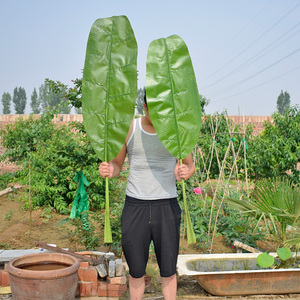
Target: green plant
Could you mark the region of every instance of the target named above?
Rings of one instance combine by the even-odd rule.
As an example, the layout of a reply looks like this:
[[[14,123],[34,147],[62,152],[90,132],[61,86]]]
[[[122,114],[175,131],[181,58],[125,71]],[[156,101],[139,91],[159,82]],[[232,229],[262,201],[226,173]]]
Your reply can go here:
[[[14,180],[15,176],[15,174],[14,173],[6,172],[0,175],[0,190],[7,188],[9,183],[10,183]]]
[[[43,218],[49,219],[53,218],[52,214],[51,213],[53,210],[54,209],[50,206],[45,206],[42,211],[41,216]]]
[[[228,177],[230,173],[231,166],[236,162],[239,178],[245,178],[245,154],[248,154],[248,144],[250,146],[252,140],[253,126],[248,124],[245,129],[242,128],[242,124],[235,124],[232,119],[228,115],[226,110],[224,112],[211,115],[204,115],[202,119],[202,125],[195,153],[195,159],[197,166],[199,182],[203,182],[206,178],[215,179],[219,178],[221,170],[222,162],[226,155],[227,151],[229,152],[226,158],[226,167],[223,171],[224,175]],[[251,164],[246,156],[247,162],[246,160],[247,165]],[[235,157],[235,155],[240,148],[239,155]],[[232,147],[228,148],[232,141]]]
[[[77,170],[83,167],[86,176],[91,184],[88,191],[90,204],[91,209],[104,208],[104,189],[103,180],[98,173],[98,167],[100,160],[94,152],[86,135],[82,124],[74,122],[67,125],[56,126],[52,123],[53,111],[44,113],[40,118],[36,119],[32,116],[27,120],[18,119],[15,123],[8,126],[2,131],[3,145],[7,148],[3,156],[22,165],[21,171],[15,174],[24,185],[31,183],[31,190],[32,204],[40,206],[52,206],[58,211],[66,209],[70,203],[74,200],[77,188],[76,184],[73,180]]]
[[[297,105],[286,108],[283,114],[275,113],[272,116],[272,122],[265,122],[263,132],[258,136],[253,139],[249,147],[248,156],[249,165],[248,166],[249,170],[248,174],[253,178],[258,179],[264,178],[279,177],[289,178],[294,183],[300,183],[300,171],[297,166],[297,165],[300,160],[300,106]]]
[[[257,256],[257,264],[263,268],[270,268],[274,269],[300,267],[299,260],[296,256],[295,258],[289,248],[285,247],[283,247],[277,249],[277,257],[275,257],[271,255],[267,252],[262,253]]]
[[[13,215],[13,211],[11,210],[6,214],[5,215],[5,220],[10,221],[12,219]]]
[[[299,185],[294,185],[288,180],[281,178],[275,178],[277,179],[263,180],[256,183],[253,193],[254,196],[247,201],[236,199],[227,199],[228,204],[233,208],[238,210],[247,215],[256,218],[258,225],[262,220],[266,228],[273,236],[279,246],[285,245],[287,241],[287,225],[298,227],[299,225],[300,209],[300,189]]]
[[[68,217],[58,222],[57,227],[62,226],[65,231],[67,232],[69,240],[72,242],[85,247],[85,249],[90,251],[95,250],[99,247],[100,238],[101,234],[100,230],[97,230],[98,226],[95,226],[94,221],[93,223],[95,213],[86,211],[81,213],[79,218],[74,218],[72,219]],[[73,230],[68,227],[63,227],[68,223],[73,226]]]

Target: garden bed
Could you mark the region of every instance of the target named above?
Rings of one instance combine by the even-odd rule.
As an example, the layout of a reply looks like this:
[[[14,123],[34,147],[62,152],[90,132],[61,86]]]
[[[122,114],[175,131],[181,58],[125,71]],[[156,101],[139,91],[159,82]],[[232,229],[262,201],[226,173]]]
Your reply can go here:
[[[53,211],[42,209],[37,209],[32,212],[32,220],[31,233],[29,236],[30,220],[29,210],[23,210],[23,204],[17,201],[17,194],[10,193],[0,197],[0,208],[1,212],[0,219],[0,248],[13,249],[30,249],[35,247],[35,241],[44,241],[48,243],[55,244],[62,248],[68,248],[73,251],[84,250],[77,245],[69,242],[67,232],[58,228],[57,223],[66,217]],[[211,295],[202,289],[195,279],[188,276],[180,276],[178,279],[178,299],[223,299],[225,298]],[[162,295],[160,289],[160,280],[157,274],[157,265],[153,261],[152,266],[154,276],[151,285],[146,288],[145,299],[161,299]],[[300,299],[300,295],[264,295],[260,296],[226,297],[226,299],[280,299],[285,298],[296,299]],[[221,253],[231,252],[235,251],[221,236],[215,239],[214,251]],[[194,253],[201,252],[188,246],[186,242],[182,239],[181,244],[182,253]],[[11,299],[9,294],[7,295],[0,295],[0,300]],[[108,250],[102,247],[102,251]]]

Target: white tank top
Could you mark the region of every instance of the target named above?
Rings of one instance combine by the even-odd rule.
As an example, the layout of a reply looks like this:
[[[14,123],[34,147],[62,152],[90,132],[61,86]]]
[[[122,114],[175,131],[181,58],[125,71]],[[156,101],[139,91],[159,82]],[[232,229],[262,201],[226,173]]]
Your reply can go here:
[[[154,200],[172,198],[177,197],[176,180],[174,173],[174,169],[176,164],[176,158],[168,152],[159,139],[156,133],[149,133],[143,130],[141,123],[141,118],[135,120],[132,134],[127,143],[127,149],[129,160],[129,173],[126,194],[129,196],[142,200]]]

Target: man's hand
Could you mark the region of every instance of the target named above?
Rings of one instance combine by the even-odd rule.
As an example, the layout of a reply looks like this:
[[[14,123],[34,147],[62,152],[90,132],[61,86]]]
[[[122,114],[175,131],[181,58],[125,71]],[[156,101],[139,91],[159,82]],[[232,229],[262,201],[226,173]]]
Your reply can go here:
[[[181,181],[182,179],[186,180],[188,179],[194,174],[195,168],[193,161],[192,154],[189,155],[189,156],[182,160],[182,164],[180,166],[180,160],[178,160],[174,170],[174,173],[177,181]]]
[[[176,179],[176,180],[181,181],[182,179],[186,180],[190,177],[189,174],[189,169],[187,165],[185,164],[181,164],[180,166],[180,161],[178,160],[177,164],[176,164],[174,172]]]
[[[101,177],[103,178],[108,177],[108,178],[112,178],[113,176],[114,169],[113,164],[110,160],[107,164],[107,162],[101,162],[99,166],[99,172]]]

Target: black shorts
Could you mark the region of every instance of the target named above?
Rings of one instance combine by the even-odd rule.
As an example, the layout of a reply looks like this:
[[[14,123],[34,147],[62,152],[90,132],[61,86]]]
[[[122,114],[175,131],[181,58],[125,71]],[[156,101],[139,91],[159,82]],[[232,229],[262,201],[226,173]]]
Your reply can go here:
[[[127,196],[121,217],[122,237],[122,246],[127,263],[129,267],[129,272],[132,277],[137,278],[144,276],[149,256],[149,250],[150,242],[153,241],[156,256],[160,271],[161,277],[169,277],[175,274],[178,254],[179,250],[180,230],[181,210],[176,198],[157,200],[140,200]]]

